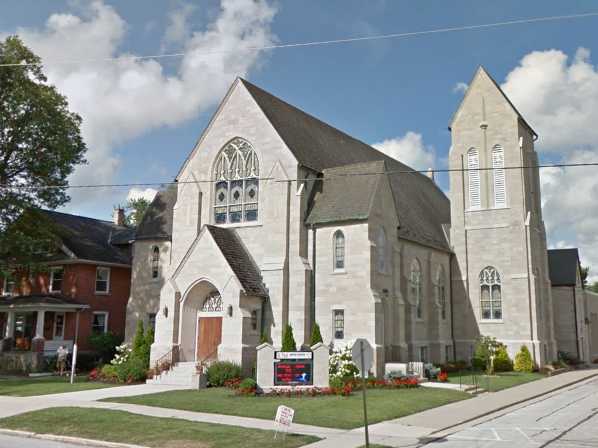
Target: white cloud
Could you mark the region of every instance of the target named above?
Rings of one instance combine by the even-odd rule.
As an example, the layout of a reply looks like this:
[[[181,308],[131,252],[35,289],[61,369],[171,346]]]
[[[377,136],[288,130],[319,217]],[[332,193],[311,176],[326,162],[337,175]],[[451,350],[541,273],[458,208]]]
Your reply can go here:
[[[388,139],[378,143],[374,143],[372,146],[380,151],[393,158],[398,160],[412,168],[418,170],[426,170],[435,166],[436,157],[435,152],[433,147],[425,145],[421,134],[409,131],[402,137]]]
[[[468,88],[468,84],[463,82],[458,82],[453,88],[453,93],[461,93],[461,94],[465,93]]]
[[[159,127],[177,125],[196,116],[217,103],[236,76],[245,76],[262,61],[264,53],[257,51],[245,51],[244,48],[268,45],[275,41],[270,26],[276,11],[266,0],[222,0],[219,13],[205,30],[192,32],[184,44],[185,53],[174,75],[166,74],[158,60],[135,60],[119,50],[127,30],[127,25],[114,8],[98,0],[91,3],[84,15],[54,14],[49,17],[43,30],[20,28],[18,33],[32,50],[42,57],[48,80],[67,96],[71,109],[83,117],[82,132],[89,149],[87,155],[89,165],[76,169],[70,183],[109,183],[121,167],[120,158],[113,150],[116,146]],[[77,195],[73,195],[75,206],[90,200]],[[65,60],[84,60],[90,62],[67,64],[56,63]],[[109,62],[104,59],[118,57],[116,62]],[[105,202],[105,192],[101,192]]]
[[[168,15],[168,23],[165,31],[164,40],[165,45],[182,43],[190,36],[190,25],[189,20],[196,7],[195,5],[183,3],[173,10]]]
[[[158,191],[156,189],[150,188],[143,189],[137,188],[131,188],[127,195],[127,201],[141,199],[141,198],[146,199],[149,203],[153,200]]]

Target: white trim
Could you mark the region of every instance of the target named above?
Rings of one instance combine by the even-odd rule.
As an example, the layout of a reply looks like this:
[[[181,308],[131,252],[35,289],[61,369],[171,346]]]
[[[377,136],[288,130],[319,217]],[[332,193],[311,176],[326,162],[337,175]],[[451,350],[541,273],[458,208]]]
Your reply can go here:
[[[66,314],[63,312],[58,312],[54,314],[53,329],[53,340],[64,340],[65,329],[66,325]],[[57,316],[61,315],[63,319],[62,324],[62,334],[61,336],[57,336],[56,331],[57,325]]]
[[[53,293],[62,292],[62,288],[61,289],[54,289],[54,273],[58,271],[62,271],[62,278],[60,279],[61,283],[61,287],[63,286],[61,282],[64,282],[64,271],[65,273],[64,267],[60,266],[58,266],[50,268],[50,275],[48,288],[50,293]]]
[[[92,332],[94,327],[93,322],[93,316],[97,315],[101,315],[100,314],[105,316],[104,327],[104,334],[108,332],[108,328],[109,312],[105,311],[94,311],[92,314],[92,324],[91,322]]]
[[[111,281],[111,268],[106,266],[97,266],[96,269],[96,273],[94,281],[94,286],[95,294],[98,295],[106,295],[110,294]],[[104,291],[98,291],[97,288],[98,276],[98,272],[101,270],[107,270],[108,274],[106,281],[106,290]]]

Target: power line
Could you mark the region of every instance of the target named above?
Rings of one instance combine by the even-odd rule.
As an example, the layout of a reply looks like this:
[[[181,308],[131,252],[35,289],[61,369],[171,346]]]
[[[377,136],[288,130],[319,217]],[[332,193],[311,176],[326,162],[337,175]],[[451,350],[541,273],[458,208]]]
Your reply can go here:
[[[368,176],[379,175],[419,174],[479,171],[509,170],[520,169],[538,169],[572,167],[591,167],[598,166],[598,162],[589,162],[585,163],[569,163],[549,164],[518,166],[510,166],[499,168],[486,167],[474,169],[464,168],[431,169],[425,170],[398,170],[371,172],[351,173],[327,173],[325,177],[300,178],[288,179],[277,179],[272,177],[254,178],[255,180],[264,181],[271,181],[279,183],[298,182],[316,182],[328,181],[340,177]],[[124,188],[160,186],[188,184],[217,183],[221,180],[208,179],[206,180],[174,181],[158,182],[130,183],[106,184],[57,185],[34,186],[10,185],[0,185],[0,190],[24,190],[31,191],[49,189],[81,189],[104,188]]]
[[[206,56],[236,52],[240,50],[251,51],[256,51],[308,47],[351,43],[389,39],[397,39],[444,33],[478,30],[523,24],[528,24],[546,22],[578,19],[598,16],[598,11],[578,14],[539,17],[524,19],[517,19],[506,21],[482,24],[457,26],[418,31],[342,38],[326,40],[277,44],[239,48],[232,50],[216,50],[193,54],[197,56]],[[164,53],[152,55],[132,56],[124,56],[96,59],[70,60],[48,60],[44,63],[61,64],[74,64],[98,62],[110,62],[128,60],[140,60],[185,57],[189,52],[179,52],[177,53]],[[44,62],[38,63],[22,63],[0,64],[0,67],[15,67],[42,66]]]

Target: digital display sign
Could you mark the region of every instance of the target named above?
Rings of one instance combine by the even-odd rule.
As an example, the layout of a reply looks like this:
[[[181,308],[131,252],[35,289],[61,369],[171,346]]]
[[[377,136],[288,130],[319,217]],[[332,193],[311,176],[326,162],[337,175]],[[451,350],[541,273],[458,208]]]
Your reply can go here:
[[[274,384],[277,385],[288,386],[311,385],[313,384],[312,371],[312,359],[294,359],[292,360],[281,360],[274,363]]]

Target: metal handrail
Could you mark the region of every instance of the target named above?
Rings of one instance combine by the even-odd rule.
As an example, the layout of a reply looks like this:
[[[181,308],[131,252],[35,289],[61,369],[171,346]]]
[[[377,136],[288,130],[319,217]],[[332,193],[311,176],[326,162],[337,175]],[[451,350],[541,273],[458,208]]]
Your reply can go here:
[[[171,370],[174,364],[178,362],[179,358],[179,345],[174,345],[171,350],[156,360],[155,364],[155,368],[160,371],[160,367],[166,363],[169,363],[169,368],[164,370]]]

